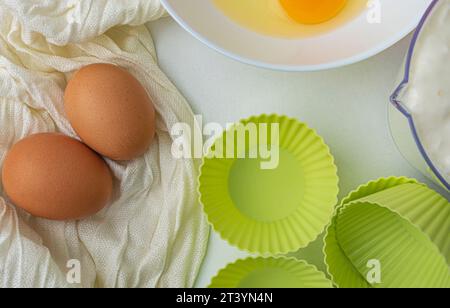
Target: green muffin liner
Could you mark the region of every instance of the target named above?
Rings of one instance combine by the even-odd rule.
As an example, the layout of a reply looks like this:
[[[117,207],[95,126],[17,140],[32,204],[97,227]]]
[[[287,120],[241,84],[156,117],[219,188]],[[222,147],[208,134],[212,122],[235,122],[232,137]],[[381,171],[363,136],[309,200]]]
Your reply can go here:
[[[255,288],[259,289],[266,288],[332,288],[332,282],[325,277],[325,274],[319,271],[313,266],[308,264],[304,261],[300,261],[293,258],[279,257],[281,258],[250,258],[243,260],[239,260],[223,269],[219,273],[212,281],[210,288]]]
[[[325,259],[330,275],[336,286],[350,288],[367,288],[371,287],[390,288],[436,287],[441,288],[450,288],[450,273],[449,269],[450,253],[450,203],[442,196],[425,186],[412,179],[391,177],[368,183],[350,194],[338,207],[325,236]],[[373,283],[368,275],[373,268],[367,263],[371,260],[377,260],[381,266],[381,283]]]
[[[296,251],[301,248],[305,247],[319,235],[330,221],[337,201],[338,189],[337,169],[329,149],[316,132],[297,120],[283,116],[271,115],[263,115],[244,120],[227,130],[211,147],[210,154],[214,152],[223,153],[230,151],[234,154],[248,154],[262,144],[268,145],[270,149],[279,144],[279,164],[274,170],[261,170],[261,163],[268,161],[258,156],[254,158],[213,158],[209,155],[204,158],[199,179],[200,200],[211,224],[221,237],[242,250],[254,253],[274,255]],[[229,142],[239,128],[251,124],[265,124],[270,129],[272,124],[279,125],[279,139],[274,135],[266,141],[258,134],[257,142],[246,141],[246,153],[240,153],[236,148],[237,143]]]

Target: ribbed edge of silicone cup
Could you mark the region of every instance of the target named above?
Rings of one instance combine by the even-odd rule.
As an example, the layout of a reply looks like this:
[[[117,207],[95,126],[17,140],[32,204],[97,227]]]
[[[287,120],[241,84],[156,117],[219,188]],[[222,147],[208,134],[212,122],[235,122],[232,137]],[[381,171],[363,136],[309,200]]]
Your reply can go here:
[[[450,205],[447,200],[424,185],[410,179],[393,177],[368,183],[350,194],[339,206],[325,237],[325,258],[329,273],[337,286],[354,288],[363,287],[450,287],[450,274],[448,265],[449,255]],[[370,284],[368,277],[372,268],[367,264],[371,260],[378,260],[380,267],[381,279],[380,283]]]
[[[240,121],[244,124],[251,123],[278,123],[280,132],[279,144],[281,149],[294,155],[301,169],[302,185],[291,194],[298,194],[298,205],[295,211],[286,217],[270,221],[259,221],[243,213],[235,204],[230,195],[230,171],[237,159],[228,159],[204,158],[199,179],[199,185],[200,201],[208,218],[214,229],[226,241],[242,250],[263,255],[276,255],[295,251],[306,246],[320,235],[332,217],[334,207],[337,203],[338,187],[337,167],[328,147],[320,136],[305,124],[293,119],[284,116],[272,115],[264,115]],[[232,127],[219,138],[217,142],[223,144],[225,136],[231,132]]]
[[[212,279],[210,288],[303,288],[333,288],[332,282],[325,277],[325,274],[317,270],[317,268],[303,261],[292,258],[281,257],[275,258],[251,258],[240,260],[228,265],[223,269],[219,271],[218,275]]]

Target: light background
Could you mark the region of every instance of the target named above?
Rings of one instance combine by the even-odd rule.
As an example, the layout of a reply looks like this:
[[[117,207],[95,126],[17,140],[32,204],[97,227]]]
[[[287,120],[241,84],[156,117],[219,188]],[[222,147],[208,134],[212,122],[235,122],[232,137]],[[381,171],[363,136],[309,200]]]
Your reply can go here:
[[[335,157],[339,169],[341,198],[360,185],[377,178],[395,175],[402,175],[416,178],[438,188],[406,162],[398,151],[390,135],[387,113],[388,99],[396,84],[411,37],[405,39],[381,54],[363,62],[343,68],[320,72],[306,73],[288,73],[265,70],[239,63],[215,52],[199,42],[181,28],[169,17],[149,24],[157,49],[161,67],[190,103],[195,113],[203,115],[205,122],[232,123],[249,116],[264,113],[285,114],[305,122],[323,136]],[[213,232],[210,239],[209,249],[197,282],[197,287],[206,287],[218,271],[227,264],[249,255],[229,245]],[[323,270],[322,237],[307,248],[293,255],[304,259]]]

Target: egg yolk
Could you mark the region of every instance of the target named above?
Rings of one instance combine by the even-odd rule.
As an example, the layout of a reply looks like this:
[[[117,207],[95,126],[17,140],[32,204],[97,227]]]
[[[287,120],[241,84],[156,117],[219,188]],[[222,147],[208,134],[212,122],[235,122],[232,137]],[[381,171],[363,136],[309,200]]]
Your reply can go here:
[[[346,5],[348,0],[279,0],[281,5],[288,15],[297,22],[303,24],[317,24],[325,22],[331,19],[340,13]]]

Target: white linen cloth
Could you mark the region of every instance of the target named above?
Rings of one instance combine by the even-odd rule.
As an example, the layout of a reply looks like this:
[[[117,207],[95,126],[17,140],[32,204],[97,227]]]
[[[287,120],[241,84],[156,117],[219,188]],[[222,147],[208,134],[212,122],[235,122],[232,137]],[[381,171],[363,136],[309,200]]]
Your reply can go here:
[[[63,95],[66,84],[75,71],[88,64],[102,62],[116,64],[125,68],[140,80],[152,98],[157,110],[157,139],[146,156],[127,163],[108,162],[117,179],[115,200],[111,206],[91,218],[77,222],[54,222],[32,217],[8,202],[0,185],[0,287],[191,287],[194,283],[206,250],[209,228],[197,200],[197,163],[190,160],[175,160],[171,154],[172,139],[169,133],[171,127],[179,122],[195,125],[194,117],[186,101],[157,66],[156,54],[150,34],[143,23],[160,17],[165,13],[158,0],[0,0],[0,166],[13,143],[33,133],[56,131],[76,137],[64,114]],[[81,284],[74,284],[67,276],[77,279],[70,260],[79,260],[81,267]]]

